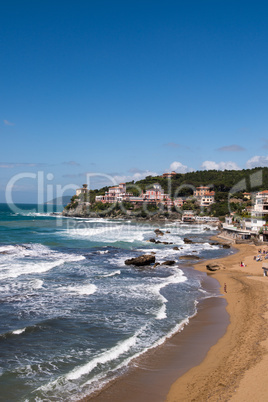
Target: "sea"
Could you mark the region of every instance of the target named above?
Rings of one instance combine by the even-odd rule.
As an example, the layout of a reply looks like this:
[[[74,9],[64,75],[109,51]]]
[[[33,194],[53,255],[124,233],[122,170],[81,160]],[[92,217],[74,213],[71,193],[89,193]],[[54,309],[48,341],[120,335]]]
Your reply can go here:
[[[198,313],[198,304],[206,298],[220,297],[219,288],[208,290],[203,285],[206,274],[196,271],[192,267],[196,260],[181,260],[179,256],[190,255],[206,259],[225,256],[230,251],[211,244],[210,237],[218,232],[207,225],[184,225],[178,222],[162,224],[122,220],[65,218],[51,213],[51,207],[30,205],[21,205],[13,211],[5,204],[0,204],[0,401],[76,401],[99,390],[111,381],[126,372],[133,362],[147,351],[160,345],[177,332],[182,331],[192,317]],[[125,265],[125,260],[147,253],[154,253],[157,262],[162,263],[167,260],[175,260],[176,264],[172,266],[162,265],[155,267],[138,267]],[[151,238],[156,238],[155,231],[157,227],[165,233],[158,239],[173,244],[153,243],[147,241]],[[192,244],[184,244],[185,237],[192,239]]]

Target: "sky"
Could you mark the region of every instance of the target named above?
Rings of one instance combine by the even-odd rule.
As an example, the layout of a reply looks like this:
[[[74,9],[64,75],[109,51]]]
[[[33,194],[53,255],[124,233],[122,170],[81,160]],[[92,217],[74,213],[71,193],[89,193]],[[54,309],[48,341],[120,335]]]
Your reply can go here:
[[[77,0],[0,1],[0,201],[33,202],[51,199],[61,191],[70,195],[90,177],[92,189],[125,181],[135,180],[173,170],[179,173],[205,169],[243,169],[268,165],[268,1],[226,0]]]

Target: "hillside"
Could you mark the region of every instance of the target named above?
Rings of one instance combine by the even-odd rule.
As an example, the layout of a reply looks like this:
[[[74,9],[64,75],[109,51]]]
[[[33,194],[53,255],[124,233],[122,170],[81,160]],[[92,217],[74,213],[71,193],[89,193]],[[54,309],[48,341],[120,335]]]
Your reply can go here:
[[[268,189],[268,167],[264,168],[259,168],[239,170],[231,170],[219,171],[215,170],[190,172],[183,174],[177,174],[169,178],[161,176],[149,176],[142,180],[135,182],[134,181],[126,183],[127,192],[131,193],[135,196],[139,196],[141,192],[150,189],[155,183],[160,184],[166,194],[170,195],[171,199],[182,197],[192,196],[196,187],[203,186],[208,186],[215,191],[215,203],[202,211],[212,216],[223,217],[231,211],[242,214],[246,207],[251,206],[251,200],[246,200],[243,195],[244,191],[250,193]],[[94,202],[96,196],[105,194],[109,187],[104,187],[98,190],[90,190],[88,200],[74,196],[71,201],[66,207],[66,211],[73,210],[78,206],[79,200],[84,201],[91,201],[90,211],[95,213],[108,214],[103,210],[107,210],[108,205]],[[194,209],[197,214],[201,212],[195,202],[191,200],[184,205],[182,209]],[[138,213],[137,206],[125,205],[128,214],[132,215],[133,208]],[[155,212],[157,214],[158,207],[156,205]],[[167,207],[163,212],[170,211]],[[172,212],[178,212],[173,207]],[[140,213],[142,214],[142,207]],[[113,215],[115,211],[113,208]],[[153,212],[153,206],[151,208]]]

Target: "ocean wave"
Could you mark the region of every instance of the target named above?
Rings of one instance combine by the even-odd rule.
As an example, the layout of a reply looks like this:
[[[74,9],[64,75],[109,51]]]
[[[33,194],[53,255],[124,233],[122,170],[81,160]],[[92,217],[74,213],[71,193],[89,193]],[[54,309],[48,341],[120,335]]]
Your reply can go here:
[[[86,285],[78,286],[74,286],[62,287],[58,288],[59,291],[64,292],[71,294],[75,293],[81,295],[89,295],[94,294],[97,290],[97,286],[93,284],[88,284]]]
[[[84,260],[84,256],[71,253],[63,253],[49,248],[49,247],[36,243],[38,244],[26,244],[10,246],[6,249],[7,253],[1,255],[0,262],[0,279],[15,278],[22,275],[43,273],[61,265],[67,262],[74,262]],[[36,290],[39,285],[37,284]]]
[[[74,370],[65,376],[69,380],[74,380],[87,374],[91,372],[96,366],[100,364],[104,364],[112,360],[116,360],[119,356],[129,351],[136,343],[138,335],[141,331],[139,330],[131,337],[119,343],[114,347],[109,350],[104,352],[86,364]]]
[[[101,277],[105,278],[106,277],[112,277],[116,275],[120,275],[121,273],[121,271],[119,270],[112,272],[111,273],[102,275]]]
[[[136,241],[145,241],[145,237],[149,230],[141,230],[140,228],[136,228],[132,226],[124,225],[109,225],[98,227],[84,227],[84,223],[76,227],[62,232],[62,235],[67,236],[73,238],[84,239],[96,242],[110,243],[123,242],[132,243]]]
[[[21,328],[23,329],[20,329],[12,331],[12,334],[17,335],[19,335],[26,331],[26,328]]]
[[[165,319],[167,317],[166,310],[166,303],[169,301],[161,294],[161,290],[166,287],[172,284],[176,284],[181,283],[187,281],[187,277],[185,276],[181,270],[176,270],[176,272],[168,277],[163,281],[160,283],[152,286],[148,286],[148,291],[153,293],[157,295],[158,299],[161,303],[161,305],[159,309],[156,313],[156,319],[159,320]]]

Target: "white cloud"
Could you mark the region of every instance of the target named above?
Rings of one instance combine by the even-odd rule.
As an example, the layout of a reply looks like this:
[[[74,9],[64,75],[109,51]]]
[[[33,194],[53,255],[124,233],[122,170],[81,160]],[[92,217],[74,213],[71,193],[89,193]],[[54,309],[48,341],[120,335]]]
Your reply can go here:
[[[141,171],[137,172],[132,175],[115,175],[113,176],[114,180],[118,183],[122,183],[129,182],[134,180],[135,182],[143,179],[148,176],[158,176],[158,173],[147,170],[145,171]]]
[[[261,167],[268,167],[268,156],[253,156],[252,158],[248,160],[246,164],[248,168]]]
[[[220,162],[218,163],[214,161],[204,161],[201,166],[202,169],[207,170],[240,170],[239,166],[234,162],[230,161],[226,162]]]
[[[178,173],[184,173],[194,170],[192,169],[187,167],[189,166],[184,165],[180,162],[176,161],[173,161],[175,162],[171,163],[170,167],[170,171],[176,171]]]

